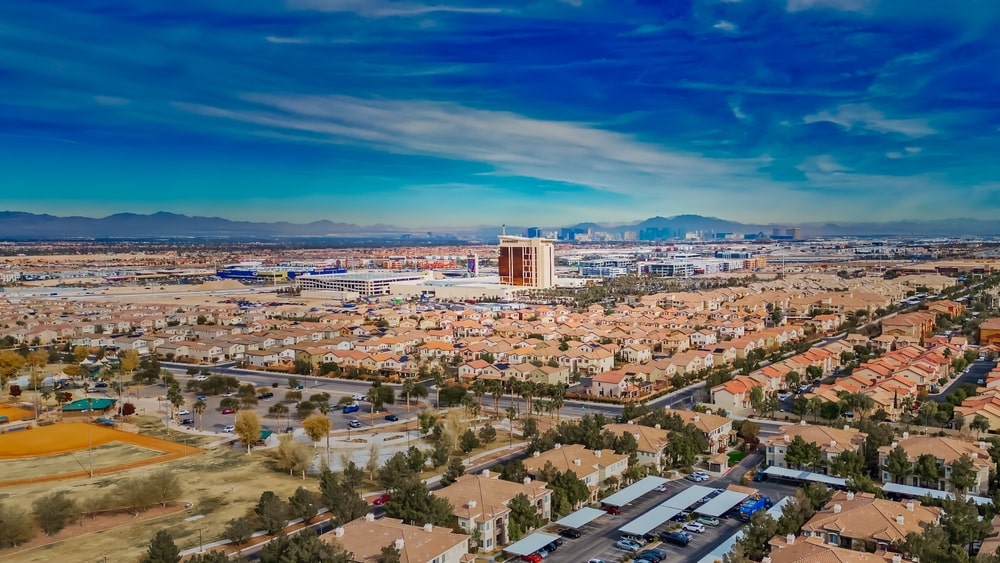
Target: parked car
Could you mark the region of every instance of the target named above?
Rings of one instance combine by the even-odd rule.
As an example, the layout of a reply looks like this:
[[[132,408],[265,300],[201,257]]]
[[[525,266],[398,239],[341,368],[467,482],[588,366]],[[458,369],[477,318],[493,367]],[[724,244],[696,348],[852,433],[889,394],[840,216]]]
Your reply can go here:
[[[667,553],[665,551],[658,549],[648,549],[642,551],[637,554],[637,558],[654,561],[656,563],[658,563],[663,560],[667,558]]]
[[[697,522],[709,526],[720,526],[721,522],[718,517],[708,516],[703,516],[699,518],[698,517]]]
[[[223,432],[227,433],[231,433],[235,431],[235,426],[233,425],[228,425],[223,428]]]
[[[705,531],[705,527],[702,523],[695,521],[685,524],[681,529],[686,532],[702,533]]]
[[[351,419],[353,420],[349,421],[349,426],[352,428],[361,428],[362,424],[360,420],[356,419]]]
[[[372,504],[376,506],[381,506],[385,504],[391,500],[391,495],[387,493],[384,493],[377,496],[373,499]]]
[[[191,414],[189,410],[185,409],[183,409],[176,412],[176,416],[187,416]]]
[[[601,507],[605,512],[611,515],[620,515],[621,513],[620,507],[608,505]]]
[[[99,389],[103,388],[107,388],[109,386],[108,383],[102,381],[95,384],[95,388],[99,388]]]
[[[527,563],[539,563],[543,558],[537,553],[532,553],[530,554],[524,555],[520,557],[520,560]]]
[[[199,382],[206,381],[208,380],[208,376],[203,374],[201,374],[194,377],[194,380]]]
[[[680,523],[686,522],[689,516],[690,516],[690,512],[686,511],[682,511],[669,519],[670,521]]]
[[[221,414],[227,415],[228,414],[233,414],[236,412],[232,409],[228,408],[227,409],[223,409],[221,412]]]
[[[621,539],[615,543],[615,547],[619,549],[631,552],[636,552],[640,550],[642,546],[636,542],[631,540],[625,539]]]
[[[586,563],[605,563],[603,560],[594,558],[596,559],[591,559]]]
[[[363,394],[356,393],[352,394],[352,399],[355,401],[364,401],[365,399],[365,395]]]
[[[205,401],[207,400],[207,396],[203,394],[200,394],[196,396],[196,400]]]
[[[543,559],[547,558],[551,553],[549,550],[543,547],[544,548],[541,548],[536,552],[538,556],[539,556]]]
[[[657,492],[666,492],[670,489],[669,488],[666,483],[658,486],[654,489]]]
[[[755,482],[762,482],[767,480],[767,474],[762,471],[757,471],[759,472],[756,472],[753,478],[754,483]]]
[[[660,538],[662,542],[680,546],[686,546],[690,543],[691,537],[686,533],[678,531],[666,532],[660,534]]]
[[[645,545],[646,544],[656,540],[656,536],[651,534],[642,535],[626,533],[627,534],[622,534],[621,539],[625,539],[636,542],[641,545]]]
[[[397,415],[393,414],[389,414],[384,417],[386,421],[389,421],[394,422],[399,421],[399,417]]]
[[[268,399],[273,398],[274,394],[273,392],[265,392],[260,394],[256,397],[260,400],[264,400]]]
[[[574,539],[578,539],[582,537],[582,533],[578,530],[573,528],[564,528],[558,532],[560,536],[567,538]]]
[[[184,418],[179,421],[179,424],[183,426],[190,426],[194,424],[194,419],[190,418]]]
[[[352,404],[344,406],[343,409],[343,413],[347,414],[359,411],[360,407],[357,403]]]

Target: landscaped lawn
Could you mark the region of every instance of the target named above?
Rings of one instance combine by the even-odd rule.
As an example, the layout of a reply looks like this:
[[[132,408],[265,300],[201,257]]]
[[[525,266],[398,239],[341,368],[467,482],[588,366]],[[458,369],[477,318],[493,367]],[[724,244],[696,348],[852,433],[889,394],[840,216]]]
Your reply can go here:
[[[728,453],[729,466],[731,467],[737,464],[746,456],[746,452],[736,451],[732,451]]]

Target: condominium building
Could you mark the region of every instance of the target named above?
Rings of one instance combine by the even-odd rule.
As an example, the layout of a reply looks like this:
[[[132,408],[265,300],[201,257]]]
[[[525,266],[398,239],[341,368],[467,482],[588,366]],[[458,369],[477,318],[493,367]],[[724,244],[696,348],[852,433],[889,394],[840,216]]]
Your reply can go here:
[[[554,244],[552,240],[540,238],[531,238],[512,236],[500,236],[500,253],[498,263],[501,285],[520,286],[538,288],[552,288],[555,284]]]

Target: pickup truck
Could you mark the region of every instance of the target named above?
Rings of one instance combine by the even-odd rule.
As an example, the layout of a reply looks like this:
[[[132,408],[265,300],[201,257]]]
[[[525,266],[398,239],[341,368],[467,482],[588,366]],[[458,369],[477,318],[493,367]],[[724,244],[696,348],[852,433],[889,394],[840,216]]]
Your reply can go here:
[[[741,521],[749,521],[750,517],[756,512],[760,510],[764,510],[772,506],[772,504],[769,497],[763,496],[755,499],[753,498],[745,500],[739,507],[739,517]]]

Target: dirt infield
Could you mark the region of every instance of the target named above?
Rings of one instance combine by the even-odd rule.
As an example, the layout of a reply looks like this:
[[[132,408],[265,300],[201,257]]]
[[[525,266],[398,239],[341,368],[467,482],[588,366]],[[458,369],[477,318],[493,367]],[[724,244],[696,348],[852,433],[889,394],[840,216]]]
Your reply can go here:
[[[27,410],[16,407],[12,407],[4,405],[0,405],[0,416],[7,416],[9,421],[18,421],[33,416],[33,413]]]
[[[0,460],[13,460],[51,456],[54,461],[65,454],[82,451],[115,442],[128,444],[163,453],[163,455],[121,463],[105,467],[94,467],[93,475],[106,474],[183,457],[189,455],[204,453],[201,449],[156,438],[121,431],[88,423],[64,423],[0,435]],[[72,463],[53,463],[47,474],[0,481],[1,487],[87,476],[89,472]]]

